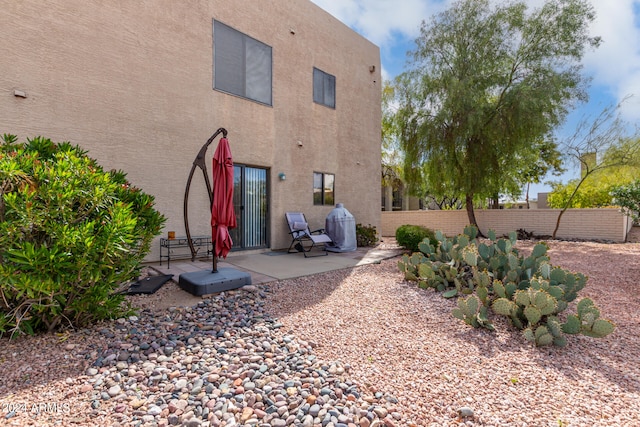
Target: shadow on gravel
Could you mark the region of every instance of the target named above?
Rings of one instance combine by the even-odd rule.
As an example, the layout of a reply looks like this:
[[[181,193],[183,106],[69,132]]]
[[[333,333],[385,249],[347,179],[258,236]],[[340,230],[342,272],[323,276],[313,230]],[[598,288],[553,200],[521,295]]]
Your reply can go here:
[[[340,287],[341,282],[352,274],[352,268],[349,268],[325,273],[274,282],[268,284],[272,291],[267,298],[270,309],[270,314],[275,317],[283,317],[320,303],[332,294],[336,289]],[[302,286],[305,288],[305,292],[302,293],[292,288]],[[295,294],[295,298],[286,297],[290,293]]]
[[[93,339],[91,335],[99,336],[98,329],[85,329],[80,333],[76,332],[57,334],[45,334],[33,336],[25,336],[10,340],[6,338],[0,339],[0,400],[26,389],[84,375],[85,371],[93,362],[92,358],[107,346],[98,339]],[[64,363],[60,363],[60,358],[64,359]]]

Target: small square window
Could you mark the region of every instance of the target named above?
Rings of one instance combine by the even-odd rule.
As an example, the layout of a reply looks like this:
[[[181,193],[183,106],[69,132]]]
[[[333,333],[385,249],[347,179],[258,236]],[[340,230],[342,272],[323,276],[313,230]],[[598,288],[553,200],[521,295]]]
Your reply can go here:
[[[313,72],[313,102],[324,105],[331,108],[335,108],[336,86],[336,81],[335,76],[326,73],[314,67]]]
[[[335,175],[327,173],[314,172],[313,195],[314,205],[334,205],[335,203],[334,189],[335,179]]]

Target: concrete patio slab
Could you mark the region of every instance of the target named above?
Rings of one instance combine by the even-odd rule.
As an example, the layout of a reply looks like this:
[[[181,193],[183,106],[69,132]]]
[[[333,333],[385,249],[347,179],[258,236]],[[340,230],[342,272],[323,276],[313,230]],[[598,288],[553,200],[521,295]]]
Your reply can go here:
[[[252,285],[310,275],[367,264],[378,263],[383,260],[399,256],[403,251],[398,249],[359,248],[355,252],[331,253],[326,256],[322,256],[305,258],[302,253],[291,253],[271,251],[248,254],[239,252],[231,253],[226,259],[218,261],[218,267],[230,267],[250,273]],[[170,269],[166,264],[152,263],[147,265],[163,274],[173,274],[175,278],[184,273],[189,273],[211,269],[211,258],[204,258],[192,262],[188,260],[172,260]]]

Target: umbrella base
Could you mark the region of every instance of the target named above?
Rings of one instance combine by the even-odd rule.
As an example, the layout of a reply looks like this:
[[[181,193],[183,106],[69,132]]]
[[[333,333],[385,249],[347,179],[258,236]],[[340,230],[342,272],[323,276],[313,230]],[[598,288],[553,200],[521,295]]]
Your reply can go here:
[[[225,267],[219,269],[215,274],[211,270],[207,270],[180,274],[178,283],[180,288],[194,295],[199,296],[217,293],[228,290],[236,289],[247,285],[251,285],[251,274],[231,268]]]

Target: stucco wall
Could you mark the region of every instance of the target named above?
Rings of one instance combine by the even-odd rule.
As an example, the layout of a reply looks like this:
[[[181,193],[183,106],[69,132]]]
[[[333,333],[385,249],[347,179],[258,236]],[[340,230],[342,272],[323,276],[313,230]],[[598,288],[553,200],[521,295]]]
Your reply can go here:
[[[563,214],[556,238],[600,239],[623,243],[633,223],[616,209],[569,209]],[[513,210],[505,209],[503,210],[475,210],[476,219],[482,231],[486,233],[490,229],[495,230],[498,235],[503,235],[520,228],[539,236],[552,235],[560,209]],[[403,224],[421,225],[435,230],[439,230],[448,235],[456,235],[462,232],[465,226],[469,224],[466,210],[446,211],[423,211],[382,212],[382,219],[381,232],[382,236],[394,236],[397,228]]]
[[[307,0],[223,0],[107,2],[96,0],[54,0],[46,3],[36,0],[0,0],[0,26],[4,30],[0,49],[0,132],[17,134],[22,140],[38,134],[80,145],[107,168],[123,169],[133,184],[156,197],[157,207],[169,219],[164,231],[175,230],[177,235],[184,234],[182,204],[187,175],[200,146],[220,127],[227,128],[235,163],[267,168],[270,172],[270,237],[272,249],[289,245],[284,211],[303,210],[312,226],[321,226],[333,206],[313,206],[313,171],[335,173],[336,202],[343,202],[359,222],[380,226],[380,96],[381,88],[379,48],[356,33]],[[273,106],[267,106],[213,90],[212,23],[213,18],[273,47]],[[336,109],[312,103],[312,70],[314,66],[336,77]],[[209,233],[208,202],[202,180],[193,183],[190,225],[194,234]],[[15,89],[26,92],[27,98],[14,97]],[[286,173],[286,181],[277,180],[280,172]],[[157,258],[157,243],[150,258]]]

